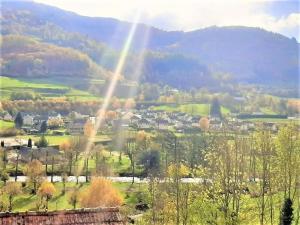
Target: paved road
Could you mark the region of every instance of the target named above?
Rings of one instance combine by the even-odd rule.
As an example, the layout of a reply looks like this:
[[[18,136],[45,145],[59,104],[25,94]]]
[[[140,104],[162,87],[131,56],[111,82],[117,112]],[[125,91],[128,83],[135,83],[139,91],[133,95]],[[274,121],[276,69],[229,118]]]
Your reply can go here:
[[[107,179],[109,179],[113,182],[117,182],[128,183],[132,182],[132,177],[107,177]],[[203,179],[201,178],[182,178],[182,182],[185,183],[199,183],[203,182]],[[150,180],[148,178],[140,179],[142,178],[135,177],[135,182],[138,183],[146,183]],[[20,182],[24,182],[28,179],[27,178],[26,176],[18,176],[16,180]],[[79,176],[78,178],[78,182],[81,183],[87,182],[85,176]],[[53,181],[56,182],[62,182],[61,176],[53,176]],[[68,182],[76,182],[76,177],[74,176],[69,176],[68,178]],[[10,177],[10,181],[14,181],[15,179],[15,177]],[[46,180],[51,181],[51,176],[48,176]]]

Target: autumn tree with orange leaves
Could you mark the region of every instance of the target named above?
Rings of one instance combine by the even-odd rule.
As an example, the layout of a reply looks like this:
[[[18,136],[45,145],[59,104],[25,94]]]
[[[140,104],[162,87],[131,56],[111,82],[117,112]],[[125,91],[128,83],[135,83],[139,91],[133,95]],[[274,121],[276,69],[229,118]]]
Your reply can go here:
[[[69,171],[68,172],[70,176],[72,172],[73,150],[72,147],[73,147],[71,142],[70,140],[66,140],[64,141],[60,144],[59,149],[64,152],[64,156],[65,158],[68,162],[69,167]],[[65,170],[65,166],[63,166],[64,169],[62,170]]]
[[[130,98],[126,100],[124,104],[124,108],[125,110],[129,110],[134,108],[136,104],[134,99]]]
[[[87,137],[91,137],[95,135],[95,128],[91,121],[92,120],[87,120],[84,126],[84,135]]]
[[[71,147],[71,144],[69,140],[67,140],[63,141],[59,146],[59,149],[64,152],[69,151]]]
[[[111,101],[111,106],[113,109],[117,109],[121,108],[121,103],[119,99],[115,97],[113,97]]]
[[[8,196],[9,202],[8,210],[11,212],[13,208],[13,201],[14,197],[22,192],[20,183],[14,182],[8,182],[4,187],[4,193]]]
[[[117,112],[110,110],[106,112],[105,117],[107,121],[110,121],[116,119],[118,116]]]
[[[104,178],[96,178],[94,179],[93,179],[90,185],[85,191],[81,193],[80,203],[81,207],[89,207],[87,208],[96,207],[112,207],[119,206],[123,203],[123,199],[121,195],[118,190],[115,189],[110,181]]]
[[[44,171],[43,166],[41,162],[35,159],[33,160],[27,164],[25,168],[24,173],[29,179],[29,180],[33,185],[33,192],[35,195],[39,184],[41,183],[44,173]]]
[[[143,130],[139,131],[138,131],[136,135],[136,141],[137,145],[140,150],[146,150],[149,143],[149,135]]]
[[[199,125],[201,129],[201,130],[206,131],[209,129],[209,122],[208,118],[204,117],[202,117],[199,121]]]
[[[54,186],[51,182],[45,181],[41,184],[41,185],[38,191],[38,195],[40,196],[43,201],[44,198],[46,202],[45,207],[47,211],[48,209],[48,203],[51,198],[52,198],[56,191],[55,187]]]

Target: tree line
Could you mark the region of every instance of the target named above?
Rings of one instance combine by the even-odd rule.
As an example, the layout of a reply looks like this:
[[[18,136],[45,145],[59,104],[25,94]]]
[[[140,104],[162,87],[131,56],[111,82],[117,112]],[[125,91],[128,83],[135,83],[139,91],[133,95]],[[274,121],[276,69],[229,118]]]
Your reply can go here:
[[[177,135],[170,131],[155,133],[134,130],[119,132],[115,138],[110,151],[118,151],[120,164],[123,156],[128,156],[133,185],[137,175],[148,179],[147,189],[143,191],[140,200],[149,205],[149,210],[145,212],[140,224],[258,224],[286,224],[299,224],[299,214],[300,188],[299,184],[300,164],[300,142],[298,129],[296,125],[290,124],[282,126],[277,134],[273,134],[269,130],[259,129],[250,135],[230,134],[225,131],[216,134],[204,129],[201,133]],[[55,155],[44,158],[34,158],[26,165],[24,172],[29,178],[29,184],[33,193],[39,193],[45,173],[53,175],[54,164],[58,167],[63,181],[63,194],[68,175],[73,175],[77,177],[84,174],[93,187],[93,177],[106,177],[112,174],[111,165],[107,159],[104,148],[100,146],[92,146],[89,151],[85,151],[86,138],[91,134],[91,127],[86,124],[85,129],[85,137],[78,138],[63,142],[60,146],[61,156],[64,163],[59,165]],[[92,160],[96,163],[93,171],[88,168]],[[194,182],[183,182],[183,178],[195,178]],[[7,160],[2,153],[2,164]],[[91,206],[96,206],[97,202],[93,202]],[[7,179],[2,174],[2,180]],[[84,198],[89,200],[89,195]],[[43,197],[46,202],[47,197]]]

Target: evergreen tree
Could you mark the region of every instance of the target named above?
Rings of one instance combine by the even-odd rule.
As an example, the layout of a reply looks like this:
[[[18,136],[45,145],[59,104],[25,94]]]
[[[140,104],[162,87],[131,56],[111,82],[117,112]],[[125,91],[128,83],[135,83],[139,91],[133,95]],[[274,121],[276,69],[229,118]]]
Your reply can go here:
[[[30,138],[29,137],[27,147],[32,148],[32,139]]]
[[[48,146],[48,142],[44,135],[42,136],[41,137],[38,142],[38,147],[47,147]]]
[[[278,107],[278,109],[281,114],[285,114],[287,111],[287,102],[285,100],[281,99],[279,102]]]
[[[283,206],[281,210],[280,221],[280,225],[290,225],[292,224],[293,216],[292,200],[290,198],[286,198],[284,202]]]
[[[218,98],[213,98],[210,109],[210,116],[222,118],[221,109],[221,108]]]
[[[23,118],[20,112],[18,112],[18,115],[17,113],[16,117],[14,121],[15,123],[15,127],[19,129],[20,128],[23,126]]]
[[[47,130],[47,122],[45,121],[43,121],[41,125],[40,130],[41,133],[45,133]]]

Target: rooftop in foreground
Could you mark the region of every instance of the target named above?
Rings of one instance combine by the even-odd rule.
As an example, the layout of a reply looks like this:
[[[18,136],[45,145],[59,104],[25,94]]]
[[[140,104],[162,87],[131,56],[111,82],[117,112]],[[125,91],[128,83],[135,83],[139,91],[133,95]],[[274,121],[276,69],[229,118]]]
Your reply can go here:
[[[8,212],[0,213],[0,225],[122,225],[126,224],[124,219],[121,214],[118,208],[110,207],[112,208],[96,208],[69,210],[58,211],[42,212],[14,212],[12,213]]]

